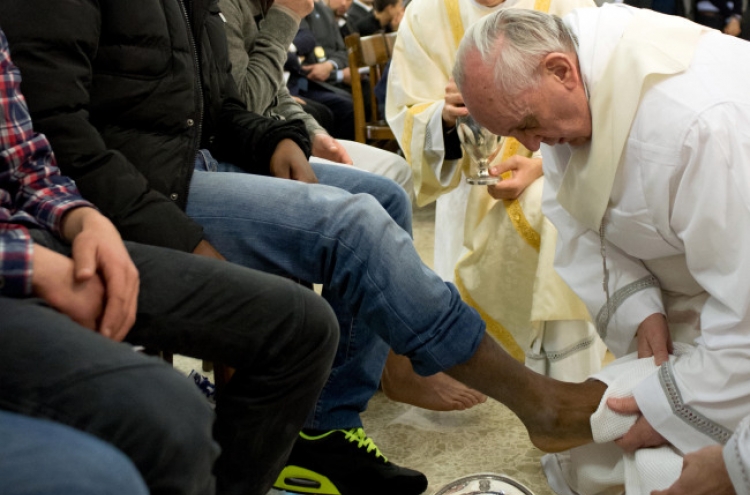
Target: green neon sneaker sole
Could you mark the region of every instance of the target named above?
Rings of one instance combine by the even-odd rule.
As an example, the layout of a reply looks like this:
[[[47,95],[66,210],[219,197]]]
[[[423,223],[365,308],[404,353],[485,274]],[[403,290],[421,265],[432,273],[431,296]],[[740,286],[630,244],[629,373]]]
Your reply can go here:
[[[274,485],[278,489],[293,493],[325,495],[419,495],[427,489],[427,479],[423,474],[417,471],[401,467],[387,460],[360,427],[347,430],[333,430],[316,435],[301,433],[294,446],[288,462]]]

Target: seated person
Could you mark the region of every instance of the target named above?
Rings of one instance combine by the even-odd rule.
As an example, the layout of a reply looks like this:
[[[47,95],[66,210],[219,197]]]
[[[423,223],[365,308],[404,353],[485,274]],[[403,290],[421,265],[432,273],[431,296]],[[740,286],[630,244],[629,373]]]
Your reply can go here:
[[[318,81],[325,81],[343,88],[348,88],[350,81],[347,50],[332,9],[324,2],[315,1],[312,12],[303,18],[300,24],[300,28],[311,32],[315,40],[315,49],[312,55],[308,53],[306,58],[303,62],[303,67],[309,71],[308,78]]]
[[[334,117],[334,127],[331,135],[335,138],[343,140],[352,140],[354,136],[354,112],[352,96],[348,91],[328,81],[330,73],[344,72],[334,70],[337,65],[325,57],[323,50],[318,48],[314,35],[310,30],[300,27],[294,37],[292,44],[294,50],[288,53],[283,69],[290,74],[286,84],[290,95],[311,100],[326,106]]]
[[[726,34],[733,36],[740,36],[742,31],[743,9],[743,2],[740,0],[698,0],[695,5],[695,21],[700,24],[719,30]]]
[[[405,192],[394,181],[351,168],[311,161],[309,135],[301,121],[266,118],[248,111],[237,92],[227,55],[224,23],[211,2],[180,0],[103,0],[81,3],[5,0],[0,7],[15,60],[25,72],[24,89],[39,130],[46,132],[56,150],[61,167],[72,174],[85,197],[113,219],[124,238],[198,254],[321,284],[341,321],[352,322],[340,328],[340,343],[329,382],[320,394],[317,406],[330,412],[323,417],[313,416],[299,435],[277,484],[302,491],[323,482],[334,484],[342,495],[417,494],[427,488],[425,476],[386,460],[363,431],[360,415],[377,389],[383,362],[369,358],[387,353],[389,347],[410,359],[417,374],[431,375],[441,371],[506,404],[524,420],[536,445],[553,450],[591,441],[588,418],[604,391],[602,383],[563,384],[527,370],[485,334],[485,325],[477,313],[461,301],[455,286],[445,283],[422,263],[410,237],[411,206]],[[307,345],[312,338],[301,330],[295,337],[284,333],[270,352],[285,344]],[[214,296],[215,305],[251,321],[229,298]],[[306,363],[294,353],[280,362],[302,373]],[[271,304],[255,318],[285,316]],[[258,443],[259,449],[287,448],[272,440]],[[243,460],[238,467],[248,471],[264,464]],[[223,273],[211,280],[225,284],[234,280]],[[255,366],[258,358],[226,364]],[[231,405],[222,408],[220,396],[216,413],[234,410]],[[307,413],[295,407],[289,414]],[[276,393],[279,400],[293,394]]]
[[[373,7],[371,0],[353,0],[350,7],[347,11],[347,17],[349,21],[352,25],[356,26],[357,22],[371,11]]]
[[[2,80],[0,134],[0,378],[0,409],[52,419],[86,431],[116,446],[134,462],[152,493],[212,494],[217,486],[220,492],[265,495],[280,469],[328,374],[336,342],[337,326],[330,308],[321,298],[292,281],[211,259],[169,249],[124,242],[111,222],[79,196],[74,182],[60,175],[46,137],[34,132],[23,96],[19,93],[20,74],[10,60],[4,34],[0,31],[0,76]],[[218,398],[216,416],[191,382],[159,360],[134,352],[128,343],[225,363],[237,370]]]
[[[286,48],[294,39],[301,19],[312,11],[312,2],[296,0],[278,0],[270,6],[259,0],[220,0],[219,5],[227,21],[226,26],[232,72],[239,91],[250,111],[269,116],[283,116],[286,120],[303,119],[311,141],[313,156],[347,164],[392,179],[401,185],[410,196],[412,191],[411,170],[403,158],[393,153],[352,141],[334,139],[331,134],[342,135],[341,131],[326,131],[326,125],[318,119],[320,105],[315,102],[299,105],[290,94],[284,83],[284,77],[280,69],[285,59]],[[338,113],[328,112],[349,133],[353,133],[353,109],[350,95],[345,93],[347,105],[345,112],[336,106]],[[297,50],[314,51],[315,43],[311,36],[308,47],[303,48],[300,36],[296,36],[298,45]],[[328,89],[325,83],[318,84],[305,79],[309,94],[310,88]],[[298,80],[291,85],[296,89],[301,82],[299,72],[295,72],[289,76]],[[256,18],[263,18],[263,23],[257,23]],[[305,111],[316,117],[311,118]],[[342,115],[350,115],[347,120]]]
[[[404,9],[403,0],[374,0],[373,5],[373,9],[365,16],[358,21],[355,27],[361,36],[367,36],[381,32],[385,33],[396,32],[404,13]]]
[[[324,0],[325,2],[334,14],[334,17],[339,28],[342,38],[346,38],[350,34],[356,32],[354,25],[349,18],[347,14],[352,4],[352,0]]]

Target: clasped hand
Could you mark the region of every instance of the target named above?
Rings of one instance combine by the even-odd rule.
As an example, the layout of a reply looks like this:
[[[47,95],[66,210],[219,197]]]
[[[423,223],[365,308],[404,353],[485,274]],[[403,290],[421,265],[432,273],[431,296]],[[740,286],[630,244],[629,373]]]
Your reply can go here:
[[[40,245],[34,247],[32,286],[35,294],[43,299],[51,306],[83,326],[120,342],[135,322],[139,287],[139,275],[115,227],[104,217],[92,208],[83,207],[71,211],[64,216],[62,226],[63,237],[67,240],[72,240],[72,250],[70,258]]]

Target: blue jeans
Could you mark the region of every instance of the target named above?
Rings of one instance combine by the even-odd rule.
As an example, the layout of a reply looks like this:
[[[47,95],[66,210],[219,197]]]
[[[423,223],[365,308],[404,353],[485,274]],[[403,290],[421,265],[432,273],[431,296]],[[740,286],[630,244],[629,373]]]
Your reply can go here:
[[[313,168],[320,182],[316,185],[249,174],[230,164],[218,163],[205,151],[197,156],[186,213],[204,227],[206,237],[228,260],[242,265],[323,285],[324,295],[339,316],[342,333],[332,373],[306,426],[320,430],[362,426],[359,414],[376,391],[389,345],[396,353],[408,356],[419,374],[430,375],[466,361],[473,355],[484,333],[484,324],[477,313],[462,302],[455,286],[445,282],[421,262],[411,239],[411,206],[405,192],[394,181],[348,167],[313,162]]]
[[[127,457],[112,446],[78,430],[56,423],[7,412],[0,411],[0,493],[7,495],[148,495],[148,489],[135,467]]]

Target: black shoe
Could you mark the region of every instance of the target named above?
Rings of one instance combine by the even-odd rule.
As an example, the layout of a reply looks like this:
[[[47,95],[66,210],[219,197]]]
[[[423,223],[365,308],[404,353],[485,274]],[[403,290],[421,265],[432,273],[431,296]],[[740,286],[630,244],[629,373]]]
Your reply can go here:
[[[300,433],[286,466],[275,483],[275,488],[295,493],[330,495],[419,495],[427,489],[427,479],[422,473],[395,465],[386,459],[361,427],[346,430],[334,430],[315,435]]]

